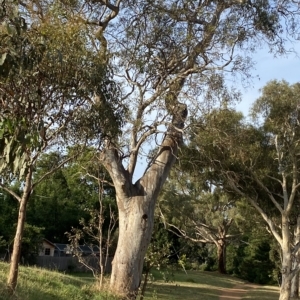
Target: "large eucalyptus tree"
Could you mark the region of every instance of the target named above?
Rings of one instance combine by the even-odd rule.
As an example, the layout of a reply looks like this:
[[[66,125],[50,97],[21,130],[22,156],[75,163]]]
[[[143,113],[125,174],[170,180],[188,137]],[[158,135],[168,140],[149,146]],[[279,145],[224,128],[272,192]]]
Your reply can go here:
[[[102,55],[106,56],[107,63],[111,64],[123,90],[122,100],[127,102],[131,112],[126,119],[127,123],[120,137],[106,142],[99,158],[107,169],[115,185],[117,202],[119,210],[119,240],[113,263],[111,279],[111,288],[116,292],[135,299],[140,283],[144,256],[151,237],[156,199],[176,159],[178,149],[182,142],[182,136],[188,111],[199,113],[205,106],[205,102],[212,106],[219,95],[227,101],[238,95],[229,93],[225,83],[224,72],[249,76],[249,69],[252,65],[250,57],[256,47],[267,45],[276,53],[284,53],[284,37],[286,33],[292,36],[298,32],[299,7],[297,3],[292,1],[165,1],[126,1],[118,0],[110,2],[100,0],[89,2],[80,2],[77,9],[86,24],[94,24]],[[153,148],[158,146],[158,151],[149,162],[143,175],[136,182],[133,175],[137,168],[138,157],[142,156],[147,149],[144,145],[151,141]]]
[[[119,209],[119,241],[113,264],[111,287],[117,292],[135,298],[140,283],[144,254],[149,243],[153,226],[153,216],[156,199],[175,161],[178,149],[182,142],[182,136],[188,111],[199,113],[204,106],[203,98],[213,107],[215,99],[219,96],[226,100],[237,95],[229,92],[225,84],[224,72],[247,75],[252,64],[249,57],[257,46],[268,45],[276,53],[284,53],[284,43],[283,32],[294,35],[298,29],[297,24],[299,9],[297,3],[290,1],[118,1],[113,2],[97,1],[93,9],[93,22],[100,25],[97,35],[101,44],[113,64],[116,76],[123,87],[123,99],[129,103],[131,111],[121,139],[106,143],[99,158],[108,170],[115,185],[117,202]],[[154,147],[158,146],[158,150],[149,162],[144,174],[134,182],[134,174],[139,156],[143,154],[146,148],[142,145],[151,140]],[[286,28],[281,24],[286,21]],[[163,132],[159,137],[158,132]]]
[[[215,105],[215,100],[220,96],[228,101],[234,98],[238,93],[231,94],[225,85],[224,73],[241,74],[244,79],[250,76],[249,69],[252,65],[250,58],[256,47],[268,45],[274,53],[283,53],[286,34],[291,38],[296,37],[298,32],[299,5],[294,1],[257,0],[249,1],[228,0],[224,1],[207,0],[203,1],[183,0],[179,1],[101,0],[77,0],[61,2],[60,20],[64,20],[67,10],[77,23],[95,31],[90,36],[89,44],[93,44],[99,48],[98,54],[113,70],[115,79],[119,82],[122,92],[121,101],[129,106],[130,110],[121,134],[113,139],[107,138],[101,146],[99,158],[110,174],[115,186],[117,203],[119,210],[119,240],[113,263],[111,287],[116,292],[135,299],[140,283],[144,256],[151,237],[156,199],[175,161],[180,146],[188,112],[200,113],[205,107],[205,103],[210,106]],[[41,0],[33,2],[24,0],[20,2],[25,11],[36,14],[42,21],[50,2]],[[143,175],[135,181],[134,176],[139,160],[149,149],[149,140],[152,147],[159,149],[149,162]],[[103,104],[105,98],[96,89],[98,103]]]
[[[202,171],[203,179],[200,170],[193,175],[187,168],[182,168],[175,177],[171,176],[164,187],[163,192],[159,198],[159,212],[166,227],[172,232],[181,238],[200,244],[211,244],[215,246],[217,251],[217,264],[219,273],[226,274],[226,250],[228,245],[235,240],[237,241],[242,232],[237,226],[243,219],[238,210],[238,201],[214,185],[214,192],[208,188],[209,185],[213,186],[215,182],[211,183]],[[196,161],[192,167],[197,167]]]

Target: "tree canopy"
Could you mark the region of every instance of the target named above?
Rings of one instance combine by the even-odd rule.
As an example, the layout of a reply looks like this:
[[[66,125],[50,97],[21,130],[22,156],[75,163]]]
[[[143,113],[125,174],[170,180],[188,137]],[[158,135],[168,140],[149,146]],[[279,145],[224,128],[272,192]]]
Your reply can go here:
[[[51,1],[45,0],[33,1],[2,0],[1,5],[1,15],[4,21],[1,26],[1,102],[10,109],[1,111],[1,133],[0,138],[1,170],[7,169],[25,174],[28,166],[28,151],[31,157],[55,143],[89,142],[98,148],[98,159],[107,170],[115,187],[119,216],[119,240],[112,270],[111,285],[116,292],[134,299],[139,288],[144,256],[152,234],[156,199],[174,164],[183,141],[183,134],[189,121],[211,113],[222,102],[224,107],[240,97],[239,91],[229,85],[226,74],[232,74],[234,79],[249,80],[254,63],[251,58],[257,46],[265,46],[276,55],[285,53],[286,38],[297,39],[299,34],[299,4],[294,1],[259,0],[247,1],[231,0],[221,1],[163,0],[145,1],[119,0],[112,1],[94,0]],[[238,140],[243,143],[236,149],[243,151],[241,145],[249,145],[248,153],[242,151],[229,154],[219,143],[219,154],[238,169],[250,171],[253,161],[248,156],[257,144],[257,135],[264,141],[264,133],[256,128],[246,127]],[[138,160],[150,151],[158,149],[147,166],[144,175],[135,182],[133,180]],[[234,163],[235,155],[243,154],[243,164]],[[129,244],[128,235],[136,237]],[[193,118],[187,120],[188,112]],[[258,160],[263,158],[256,152]]]

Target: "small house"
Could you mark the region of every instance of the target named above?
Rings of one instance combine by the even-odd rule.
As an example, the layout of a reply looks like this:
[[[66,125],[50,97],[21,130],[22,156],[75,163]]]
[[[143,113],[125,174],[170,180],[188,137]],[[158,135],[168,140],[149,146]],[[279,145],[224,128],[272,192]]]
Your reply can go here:
[[[56,250],[55,244],[54,244],[46,239],[43,239],[41,247],[39,252],[39,256],[54,256],[55,248]]]
[[[53,243],[46,239],[43,239],[42,245],[41,249],[39,253],[39,256],[48,256],[57,257],[72,256],[73,252],[71,246],[68,244],[57,243]],[[94,255],[99,256],[100,252],[98,246],[79,245],[77,249],[79,253],[80,253],[84,256]]]

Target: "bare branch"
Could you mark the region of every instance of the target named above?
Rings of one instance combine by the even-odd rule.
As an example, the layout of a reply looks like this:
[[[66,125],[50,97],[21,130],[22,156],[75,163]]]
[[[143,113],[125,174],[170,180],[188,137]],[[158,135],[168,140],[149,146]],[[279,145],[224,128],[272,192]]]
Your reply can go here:
[[[282,239],[278,232],[277,233],[276,227],[273,221],[268,216],[264,211],[258,204],[257,201],[256,201],[247,195],[243,192],[242,192],[240,188],[238,188],[232,179],[228,178],[230,182],[230,186],[240,195],[249,201],[252,206],[258,211],[268,225],[272,233],[276,239],[278,243],[282,246]]]
[[[4,187],[6,186],[1,183],[0,184],[0,187],[5,191],[7,192],[11,195],[20,203],[21,201],[21,197],[12,190],[10,188]]]
[[[268,195],[268,196],[272,202],[282,215],[283,211],[283,210],[281,206],[276,200],[271,192],[262,182],[256,175],[257,174],[252,173],[252,175],[255,180],[258,184]],[[284,182],[283,183],[284,185]]]
[[[68,162],[75,158],[78,154],[77,152],[76,154],[72,156],[67,158],[61,162],[54,168],[47,172],[36,181],[32,184],[32,189],[36,188],[34,187],[36,186],[46,178],[52,174],[59,169]]]

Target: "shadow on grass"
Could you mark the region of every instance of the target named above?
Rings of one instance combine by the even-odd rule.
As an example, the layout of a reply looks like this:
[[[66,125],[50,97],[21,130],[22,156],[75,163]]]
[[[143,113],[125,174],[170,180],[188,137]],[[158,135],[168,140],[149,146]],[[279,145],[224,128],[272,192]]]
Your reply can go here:
[[[263,287],[258,287],[247,292],[247,294],[241,299],[245,300],[247,299],[256,300],[278,300],[279,296],[279,288],[277,287],[265,287],[261,286]]]
[[[194,300],[198,299],[205,300],[217,300],[224,290],[240,284],[244,284],[244,281],[235,278],[218,274],[213,272],[189,271],[186,273],[182,271],[173,271],[167,270],[160,272],[156,271],[153,272],[154,281],[148,285],[145,299],[152,299],[173,300],[185,299]],[[163,282],[162,278],[166,277],[170,278],[171,282],[167,283]]]
[[[155,283],[150,286],[147,291],[145,299],[155,299],[168,300],[172,299],[177,300],[187,299],[192,300],[215,300],[219,299],[220,290],[216,289],[206,288],[202,287],[189,285],[189,286],[184,285],[169,284],[165,284]]]
[[[192,270],[187,272],[187,275],[185,272],[181,271],[164,270],[162,271],[153,270],[152,274],[155,280],[163,280],[163,273],[167,273],[167,275],[171,281],[178,282],[178,283],[182,282],[186,283],[186,282],[202,284],[207,284],[211,286],[223,287],[228,288],[232,287],[238,284],[242,284],[247,282],[240,279],[227,275],[223,275],[216,272],[210,272],[196,271]],[[172,275],[173,272],[173,277]]]

